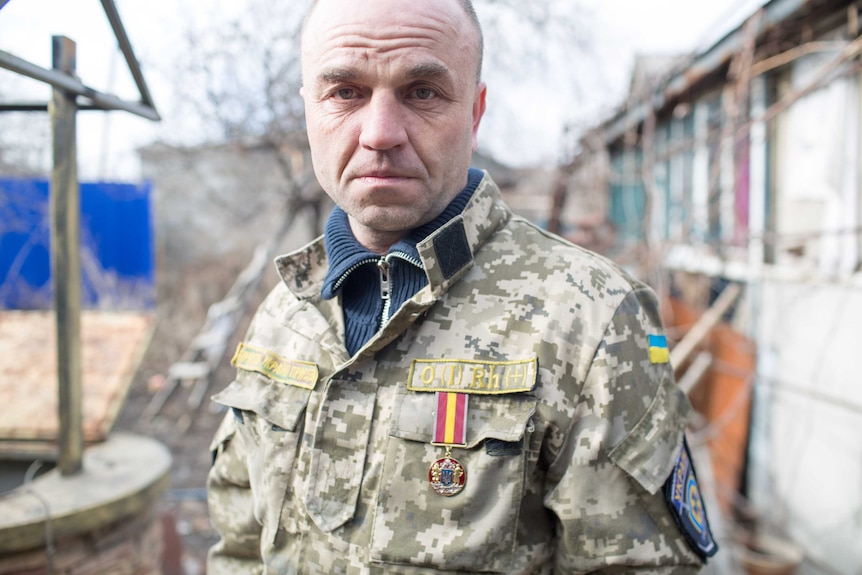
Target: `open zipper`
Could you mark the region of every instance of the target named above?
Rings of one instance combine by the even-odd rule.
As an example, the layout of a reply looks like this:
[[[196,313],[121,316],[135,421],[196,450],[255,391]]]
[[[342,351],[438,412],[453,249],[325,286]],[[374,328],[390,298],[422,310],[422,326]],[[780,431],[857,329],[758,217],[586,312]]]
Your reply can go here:
[[[381,316],[381,327],[385,325],[390,318],[391,308],[391,280],[390,275],[392,259],[397,258],[401,259],[423,270],[422,261],[410,255],[409,253],[401,251],[395,251],[379,258],[368,258],[360,261],[350,267],[347,271],[342,274],[333,286],[333,291],[338,291],[348,276],[359,267],[370,263],[374,263],[378,269],[380,281],[380,296],[383,302],[383,308]]]
[[[396,257],[401,259],[421,269],[422,265],[421,261],[405,252],[397,251],[388,254],[376,261],[380,277],[380,281],[381,297],[383,301],[383,307],[381,319],[381,327],[385,325],[390,318],[391,308],[391,284],[390,273],[392,264],[391,260]]]

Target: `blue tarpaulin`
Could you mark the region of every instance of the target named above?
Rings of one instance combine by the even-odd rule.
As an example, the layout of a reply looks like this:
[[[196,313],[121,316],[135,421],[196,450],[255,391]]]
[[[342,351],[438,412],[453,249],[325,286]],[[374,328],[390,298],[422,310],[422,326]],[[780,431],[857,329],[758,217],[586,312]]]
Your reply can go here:
[[[153,308],[155,299],[153,232],[150,204],[151,184],[81,183],[81,234],[82,304],[85,308],[126,310]],[[51,268],[49,182],[45,180],[0,178],[0,309],[47,309],[53,307]]]

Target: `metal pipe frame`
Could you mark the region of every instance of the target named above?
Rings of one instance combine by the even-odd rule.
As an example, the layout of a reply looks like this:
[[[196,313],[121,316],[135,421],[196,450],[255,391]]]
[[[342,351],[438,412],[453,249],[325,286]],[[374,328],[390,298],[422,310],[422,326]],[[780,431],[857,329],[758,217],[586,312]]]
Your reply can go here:
[[[0,103],[0,113],[5,112],[50,112],[49,104],[45,102],[8,102],[6,103]],[[106,112],[110,111],[95,106],[78,103],[77,111],[99,111]]]
[[[53,87],[74,95],[86,98],[91,101],[95,109],[106,110],[122,110],[155,121],[159,121],[161,117],[153,106],[144,102],[131,102],[123,100],[113,95],[102,93],[85,85],[77,78],[60,73],[54,70],[49,70],[36,65],[5,51],[0,50],[0,67],[30,78],[49,84]]]
[[[76,126],[77,111],[82,109],[121,110],[155,121],[160,119],[113,0],[101,0],[102,5],[141,96],[141,102],[130,102],[85,86],[76,76],[76,43],[67,37],[57,36],[52,37],[53,68],[48,70],[4,51],[0,51],[0,67],[53,86],[52,102],[12,102],[0,105],[0,111],[49,112],[52,126],[54,167],[51,182],[51,239],[57,331],[58,399],[58,467],[64,477],[81,473],[83,457],[83,422],[81,336],[80,196],[77,167]],[[0,0],[0,9],[10,1]],[[87,100],[79,106],[78,98]]]
[[[161,118],[156,109],[139,64],[115,4],[114,0],[100,0],[104,11],[141,97],[140,102],[130,102],[109,94],[102,93],[86,86],[76,78],[60,74],[53,70],[44,69],[5,51],[0,50],[0,67],[49,84],[55,88],[90,100],[92,105],[79,105],[78,110],[122,110],[158,122]],[[47,111],[47,104],[36,106],[29,104],[0,104],[0,112],[9,111]],[[10,0],[0,0],[0,10],[6,4]]]
[[[119,14],[116,7],[114,0],[100,0],[104,11],[108,19],[131,74],[139,91],[141,98],[141,104],[155,110],[154,104],[138,62],[134,54],[131,43],[126,32]]]

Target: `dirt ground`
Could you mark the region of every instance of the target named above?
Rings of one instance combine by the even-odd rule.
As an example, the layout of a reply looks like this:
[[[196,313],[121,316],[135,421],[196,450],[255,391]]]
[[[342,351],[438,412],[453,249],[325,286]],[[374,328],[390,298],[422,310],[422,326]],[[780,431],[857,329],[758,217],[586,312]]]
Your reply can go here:
[[[229,364],[230,357],[246,328],[252,312],[275,281],[275,273],[268,274],[251,303],[245,320],[240,323],[226,349],[225,357],[218,369],[207,381],[199,380],[178,386],[155,416],[148,417],[147,410],[158,390],[167,383],[166,378],[171,365],[180,359],[204,322],[207,308],[224,294],[242,265],[225,266],[223,260],[219,266],[202,266],[184,271],[184,277],[170,276],[170,282],[159,285],[159,305],[156,311],[156,325],[151,341],[130,387],[124,404],[113,429],[141,434],[161,441],[171,452],[173,459],[170,488],[163,495],[161,505],[165,535],[164,575],[203,575],[206,571],[205,563],[207,550],[219,539],[209,520],[206,499],[206,477],[211,461],[209,445],[223,415],[208,398],[232,381],[234,370]],[[196,391],[203,391],[203,399],[198,407],[189,406],[189,400]],[[195,389],[203,384],[205,390]]]
[[[204,324],[209,307],[223,299],[251,260],[251,254],[241,248],[228,251],[213,250],[208,257],[195,252],[192,258],[182,243],[177,241],[171,230],[165,228],[157,252],[155,329],[146,353],[141,361],[114,429],[142,434],[162,441],[173,455],[172,483],[162,500],[163,522],[167,538],[163,575],[204,575],[207,550],[217,541],[217,535],[210,523],[207,510],[205,483],[211,460],[208,446],[223,416],[209,398],[233,380],[235,369],[228,363],[260,302],[278,281],[275,266],[267,266],[255,293],[250,296],[243,320],[237,325],[232,338],[225,347],[225,357],[207,382],[196,382],[176,389],[155,416],[147,418],[147,410],[159,388],[165,385],[171,365],[182,359]],[[320,233],[323,219],[313,226],[309,219],[316,212],[302,212],[297,218],[275,253],[286,253],[305,244]],[[197,407],[189,405],[189,400],[199,390],[203,399]],[[205,389],[195,388],[205,384]]]
[[[178,387],[159,415],[149,419],[141,416],[154,396],[154,382],[161,381],[162,373],[142,372],[135,380],[115,429],[129,431],[157,439],[169,448],[173,459],[170,488],[162,495],[161,508],[165,537],[164,575],[200,575],[206,572],[205,563],[207,549],[217,541],[217,535],[210,523],[207,510],[205,484],[210,462],[208,447],[213,434],[221,419],[221,415],[211,408],[208,400],[201,405],[187,430],[178,429],[178,424],[190,411],[186,403],[191,388]]]

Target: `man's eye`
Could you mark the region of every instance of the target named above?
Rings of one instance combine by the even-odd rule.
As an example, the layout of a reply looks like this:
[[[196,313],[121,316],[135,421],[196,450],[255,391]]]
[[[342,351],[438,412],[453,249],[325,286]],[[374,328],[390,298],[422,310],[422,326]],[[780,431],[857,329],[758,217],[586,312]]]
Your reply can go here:
[[[432,89],[427,87],[420,87],[413,90],[414,97],[420,100],[426,100],[431,99],[436,96],[436,92]]]
[[[346,100],[356,98],[358,95],[356,90],[352,88],[340,88],[335,92],[335,96],[339,99]]]

